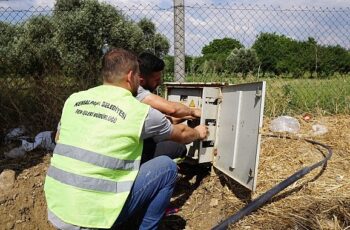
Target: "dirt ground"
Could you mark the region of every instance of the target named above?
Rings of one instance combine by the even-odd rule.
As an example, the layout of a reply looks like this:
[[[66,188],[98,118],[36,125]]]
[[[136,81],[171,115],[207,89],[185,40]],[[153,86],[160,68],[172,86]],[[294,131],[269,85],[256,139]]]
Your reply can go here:
[[[308,122],[298,118],[301,124],[301,130],[296,137],[300,140],[291,140],[284,138],[262,137],[257,188],[255,194],[251,193],[222,174],[211,172],[210,167],[182,164],[176,189],[170,205],[175,208],[180,208],[179,212],[164,218],[160,226],[160,230],[171,229],[210,229],[226,218],[234,214],[247,203],[256,198],[298,170],[321,160],[326,153],[324,149],[312,145],[302,140],[302,138],[310,138],[331,146],[334,152],[332,157],[325,168],[317,168],[309,174],[291,185],[258,210],[247,216],[230,226],[230,229],[350,229],[350,116],[324,116],[315,118]],[[47,221],[46,207],[43,190],[44,179],[50,159],[50,154],[40,150],[36,150],[19,159],[5,159],[2,151],[0,151],[0,172],[12,170],[15,172],[14,183],[11,189],[0,191],[0,229],[54,229]],[[328,127],[328,132],[320,136],[313,136],[311,126],[316,123],[320,123]],[[268,126],[270,119],[265,119],[264,123],[263,134],[269,133]]]

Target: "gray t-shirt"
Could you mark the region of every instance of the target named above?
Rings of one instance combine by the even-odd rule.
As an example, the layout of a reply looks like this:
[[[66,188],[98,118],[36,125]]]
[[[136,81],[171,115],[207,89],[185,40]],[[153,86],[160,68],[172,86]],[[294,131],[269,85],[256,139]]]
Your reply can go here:
[[[159,111],[150,107],[149,111],[146,117],[142,131],[141,136],[142,139],[153,138],[154,141],[157,142],[163,141],[169,138],[172,131],[172,125],[170,121],[166,118],[164,114],[163,114]]]
[[[140,101],[140,102],[146,97],[152,93],[150,91],[145,89],[141,86],[139,86],[138,89],[136,99]]]
[[[170,135],[172,130],[172,126],[170,121],[159,111],[155,109],[151,108],[150,109],[144,123],[144,125],[141,136],[142,139],[146,139],[152,137],[155,142],[159,142],[168,139]],[[138,100],[141,102],[146,97],[152,93],[150,91],[145,89],[141,86],[139,86],[136,98]]]

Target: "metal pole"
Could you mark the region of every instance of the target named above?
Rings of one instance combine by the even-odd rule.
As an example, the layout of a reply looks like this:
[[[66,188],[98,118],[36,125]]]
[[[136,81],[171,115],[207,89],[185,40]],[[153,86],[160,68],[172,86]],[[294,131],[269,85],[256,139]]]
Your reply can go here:
[[[185,21],[184,4],[184,0],[174,0],[174,73],[175,81],[180,82],[184,82],[185,78]]]

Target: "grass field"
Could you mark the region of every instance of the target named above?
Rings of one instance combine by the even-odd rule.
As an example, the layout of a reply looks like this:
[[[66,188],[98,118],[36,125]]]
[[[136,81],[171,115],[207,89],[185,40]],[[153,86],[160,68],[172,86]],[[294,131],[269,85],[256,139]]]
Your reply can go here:
[[[267,96],[265,106],[263,133],[269,134],[270,117],[287,114],[294,116],[307,112],[315,115],[310,122],[302,121],[299,136],[316,140],[332,147],[334,153],[327,166],[312,172],[276,196],[264,206],[242,219],[229,229],[350,229],[350,202],[349,197],[350,186],[348,161],[349,163],[349,115],[334,115],[345,113],[350,114],[350,76],[327,79],[301,79],[275,78],[259,79],[252,77],[245,78],[219,78],[210,80],[217,82],[228,82],[236,84],[263,80],[267,82]],[[192,172],[181,174],[172,201],[172,206],[181,208],[177,214],[164,219],[159,229],[208,229],[235,213],[252,199],[257,197],[303,167],[313,164],[321,159],[323,151],[299,139],[295,140],[271,138],[266,136],[262,138],[257,189],[256,194],[244,193],[235,182],[220,174],[215,175],[200,173],[191,165]],[[87,87],[80,82],[70,78],[56,77],[46,79],[39,84],[31,79],[0,79],[0,138],[8,129],[23,125],[33,133],[56,128],[65,99],[73,92]],[[44,196],[43,185],[50,158],[46,151],[35,151],[18,159],[6,159],[0,152],[0,164],[3,168],[16,171],[15,188],[1,196],[0,217],[0,225],[8,229],[52,229],[46,218],[46,205]],[[324,124],[329,131],[323,136],[312,136],[312,126],[315,122]],[[200,76],[186,81],[206,82]]]
[[[267,89],[264,115],[269,117],[273,117],[281,115],[296,115],[306,113],[312,113],[316,115],[350,114],[350,76],[336,77],[329,79],[297,79],[278,77],[280,78],[260,78],[249,76],[247,78],[237,77],[233,78],[228,75],[212,75],[191,75],[186,78],[186,82],[224,82],[236,84],[248,82],[253,82],[265,80],[267,83]],[[89,84],[82,79],[78,80],[65,77],[55,76],[53,77],[48,77],[38,83],[32,79],[20,78],[0,78],[0,112],[0,123],[3,124],[0,131],[21,125],[31,128],[34,132],[55,127],[58,121],[65,100],[71,93],[79,90],[88,88]],[[164,81],[169,81],[172,77],[166,76]]]
[[[224,82],[236,84],[259,81],[266,81],[267,87],[265,109],[265,115],[271,117],[281,115],[292,115],[306,113],[315,113],[320,115],[343,114],[350,114],[350,76],[340,76],[329,79],[295,79],[282,77],[274,78],[260,78],[249,76],[245,79],[241,78],[234,78],[223,75],[201,76],[189,76],[185,81],[198,82],[208,82],[208,79],[213,82]]]
[[[346,79],[340,79],[335,79],[316,80],[310,79],[287,80],[275,79],[267,79],[267,96],[266,109],[265,113],[268,115],[273,116],[284,114],[290,114],[290,115],[303,113],[307,112],[320,114],[340,114],[344,113],[346,114],[350,112],[350,78]]]

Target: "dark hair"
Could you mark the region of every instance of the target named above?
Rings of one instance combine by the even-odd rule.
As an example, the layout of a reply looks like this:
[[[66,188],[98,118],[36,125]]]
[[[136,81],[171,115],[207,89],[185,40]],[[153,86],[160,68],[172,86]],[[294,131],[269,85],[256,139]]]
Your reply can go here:
[[[165,65],[164,61],[153,54],[144,52],[145,53],[141,53],[138,58],[139,64],[140,74],[143,78],[147,78],[151,73],[156,72],[162,71],[164,69]]]
[[[132,52],[119,48],[115,48],[107,52],[104,56],[102,62],[102,69],[101,74],[103,78],[104,81],[109,82],[115,82],[117,81],[131,70],[132,71],[137,72],[138,70],[138,63],[137,56],[132,53]]]

